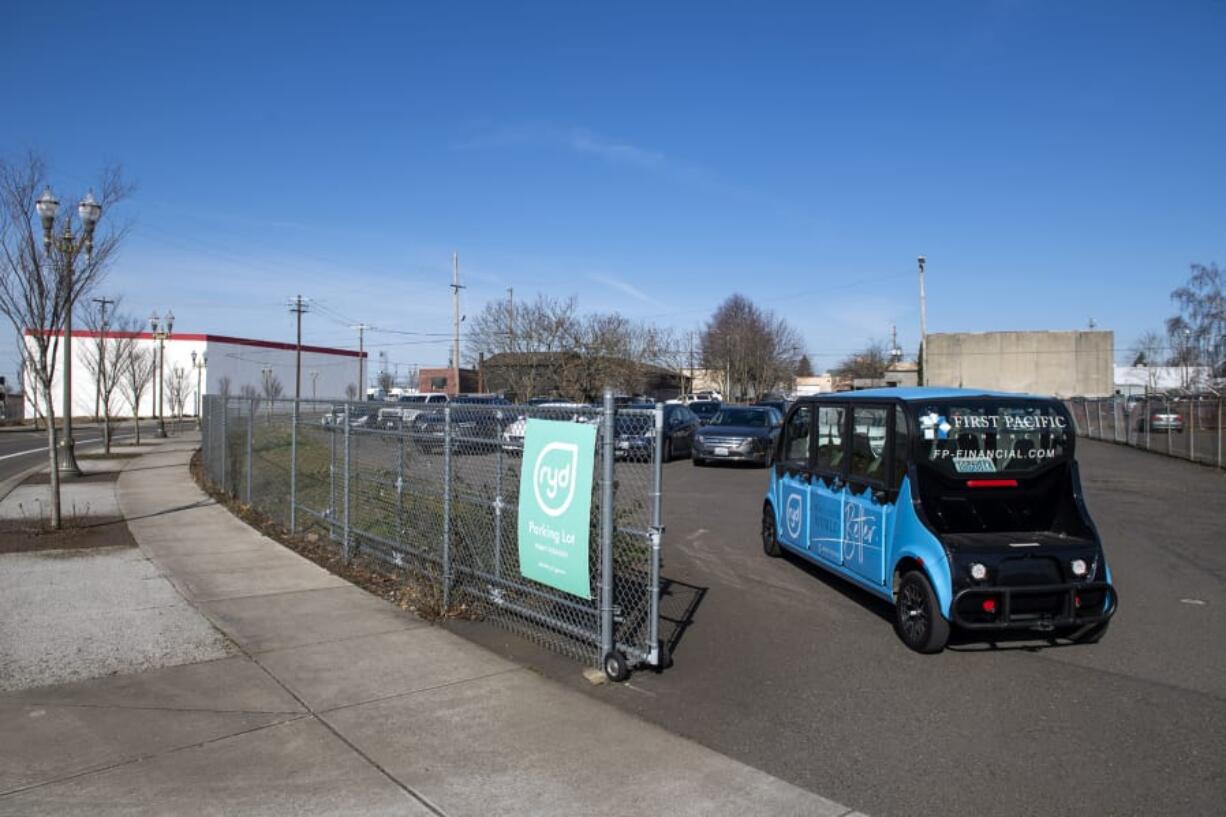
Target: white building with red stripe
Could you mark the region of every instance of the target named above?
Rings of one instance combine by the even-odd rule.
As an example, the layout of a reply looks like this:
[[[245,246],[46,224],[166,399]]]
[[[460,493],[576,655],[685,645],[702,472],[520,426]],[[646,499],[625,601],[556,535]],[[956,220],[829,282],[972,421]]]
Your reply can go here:
[[[219,394],[225,391],[238,397],[248,385],[263,398],[265,369],[282,384],[282,398],[294,397],[296,344],[199,333],[171,333],[164,341],[163,377],[166,384],[164,415],[172,416],[172,382],[176,368],[187,374],[183,415],[194,416],[198,410],[198,394]],[[350,385],[357,394],[359,382],[368,382],[366,353],[345,349],[304,345],[301,349],[301,395],[303,399],[344,400]],[[72,331],[72,384],[74,417],[95,417],[98,406],[97,387],[90,363],[97,358],[98,343],[128,337],[151,355],[158,349],[159,342],[152,333]],[[36,379],[26,372],[23,379],[26,417],[45,414]],[[58,332],[53,398],[55,416],[62,416],[63,332]],[[158,395],[154,383],[146,386],[139,405],[139,416],[156,416]],[[112,417],[132,417],[133,411],[121,388],[116,389],[110,403]],[[192,352],[204,366],[193,368]],[[32,330],[26,330],[25,343],[32,344]]]

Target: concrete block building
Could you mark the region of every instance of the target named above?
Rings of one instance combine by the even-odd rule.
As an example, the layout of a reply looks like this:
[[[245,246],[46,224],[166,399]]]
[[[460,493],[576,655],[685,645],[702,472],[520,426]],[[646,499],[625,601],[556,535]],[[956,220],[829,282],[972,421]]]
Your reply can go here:
[[[1074,396],[1101,397],[1113,394],[1114,332],[1097,330],[1068,331],[1023,331],[964,333],[931,333],[927,335],[923,358],[924,385],[975,388],[1069,397]]]
[[[239,395],[244,386],[251,386],[260,395],[266,368],[283,385],[282,397],[294,397],[296,344],[210,334],[172,333],[165,341],[164,379],[168,385],[177,367],[188,374],[184,414],[194,416],[198,410],[198,394],[217,394],[227,387],[231,395]],[[344,399],[351,385],[356,395],[360,379],[366,376],[367,355],[354,350],[302,345],[302,398],[307,399]],[[149,331],[136,333],[73,331],[72,340],[73,417],[95,416],[97,407],[97,385],[90,364],[97,359],[98,344],[128,337],[147,351],[156,351],[159,343]],[[43,414],[42,397],[29,373],[24,373],[26,417]],[[53,407],[57,416],[62,415],[63,340],[60,336],[55,371]],[[132,417],[132,407],[118,388],[110,403],[112,417]],[[157,393],[152,385],[147,387],[139,405],[139,416],[156,415]],[[165,416],[172,416],[169,385],[164,401]],[[197,371],[193,366],[192,353],[205,365]],[[26,331],[25,343],[32,343],[31,330]]]

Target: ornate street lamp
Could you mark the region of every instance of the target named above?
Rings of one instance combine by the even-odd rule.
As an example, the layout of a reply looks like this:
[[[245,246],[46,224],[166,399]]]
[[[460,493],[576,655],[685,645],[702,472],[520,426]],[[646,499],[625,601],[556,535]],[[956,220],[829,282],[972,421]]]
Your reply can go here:
[[[202,353],[198,356],[196,351],[192,350],[191,355],[192,366],[196,369],[197,373],[196,406],[196,416],[198,429],[202,428],[202,374],[207,365],[207,354]]]
[[[63,401],[64,429],[59,469],[61,473],[78,477],[82,472],[76,460],[72,426],[72,319],[75,303],[73,288],[75,260],[83,248],[88,261],[92,261],[93,236],[103,209],[90,191],[78,204],[78,215],[82,223],[83,236],[79,239],[74,238],[69,220],[65,222],[62,236],[53,236],[54,222],[59,209],[59,202],[47,186],[35,205],[42,224],[44,236],[44,252],[49,255],[53,248],[60,257],[65,300],[66,298],[63,343]]]
[[[159,342],[157,355],[158,377],[157,389],[158,395],[157,405],[158,423],[158,436],[164,438],[168,437],[164,421],[163,405],[164,391],[164,342],[171,334],[175,317],[172,311],[168,309],[164,321],[160,319],[156,311],[152,312],[149,320],[152,334],[154,339]]]

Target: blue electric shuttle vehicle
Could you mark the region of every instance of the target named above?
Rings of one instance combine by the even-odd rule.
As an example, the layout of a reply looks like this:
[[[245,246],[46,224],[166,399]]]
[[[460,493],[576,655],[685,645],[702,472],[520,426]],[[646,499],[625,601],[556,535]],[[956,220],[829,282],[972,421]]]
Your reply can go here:
[[[763,550],[772,557],[790,551],[894,604],[897,634],[908,647],[921,652],[938,652],[946,645],[952,627],[977,631],[1027,630],[1087,643],[1100,639],[1119,604],[1099,536],[1084,503],[1074,449],[1074,426],[1065,405],[1052,398],[961,389],[893,388],[804,397],[790,408],[778,443],[762,520]]]

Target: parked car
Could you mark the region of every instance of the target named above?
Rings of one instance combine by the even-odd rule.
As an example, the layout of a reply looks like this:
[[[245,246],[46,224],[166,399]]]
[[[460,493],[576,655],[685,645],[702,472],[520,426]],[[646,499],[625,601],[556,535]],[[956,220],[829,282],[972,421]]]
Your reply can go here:
[[[579,422],[597,422],[600,414],[590,411],[592,407],[586,404],[565,402],[545,402],[535,405],[540,411],[534,412],[531,416],[546,419]],[[502,449],[513,456],[523,453],[524,434],[529,415],[519,414],[505,426],[502,432]]]
[[[1162,409],[1151,412],[1149,418],[1142,417],[1138,422],[1138,431],[1171,432],[1183,433],[1184,428],[1183,416],[1168,409]]]
[[[784,397],[775,395],[765,395],[753,404],[759,406],[765,406],[773,408],[782,415],[786,413],[789,405],[788,401]]]
[[[701,424],[706,426],[715,417],[720,410],[722,405],[719,401],[708,400],[690,402],[686,407],[688,408],[698,417]]]
[[[723,406],[710,422],[696,432],[693,439],[692,460],[695,467],[718,461],[739,461],[756,462],[768,467],[773,459],[773,452],[782,424],[782,415],[772,406]]]
[[[511,422],[514,418],[502,409],[511,404],[502,397],[459,395],[449,400],[454,452],[460,453],[492,450],[499,444],[504,426]],[[446,413],[443,407],[421,411],[406,426],[418,451],[437,453],[444,451],[446,428]]]
[[[654,455],[656,429],[646,413],[640,415],[625,414],[617,416],[615,438],[615,454],[616,458],[644,462],[651,461]],[[663,444],[661,455],[664,462],[668,462],[676,455],[689,455],[692,449],[693,435],[701,425],[696,414],[683,404],[669,404],[663,405]],[[653,409],[652,404],[639,404],[631,408]]]
[[[352,402],[349,406],[349,424],[351,428],[362,428],[373,426],[377,421],[377,411],[373,408],[368,407]],[[344,426],[345,407],[334,407],[330,412],[323,415],[320,422],[324,425],[336,429]]]
[[[692,403],[700,401],[706,401],[723,402],[723,395],[718,391],[709,390],[692,393],[683,394],[666,402],[672,404],[690,405]]]
[[[1061,637],[1086,644],[1101,639],[1119,603],[1100,537],[1085,504],[1074,454],[1076,442],[1073,419],[1061,400],[963,389],[890,388],[800,398],[786,417],[763,506],[762,539],[766,555],[794,554],[895,606],[895,631],[906,646],[923,654],[942,650],[953,628],[982,633],[1029,631],[1044,639]]]

